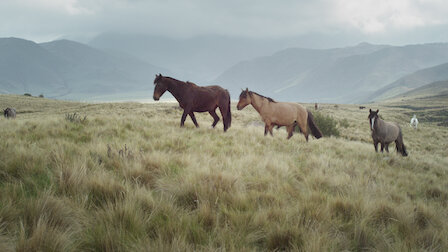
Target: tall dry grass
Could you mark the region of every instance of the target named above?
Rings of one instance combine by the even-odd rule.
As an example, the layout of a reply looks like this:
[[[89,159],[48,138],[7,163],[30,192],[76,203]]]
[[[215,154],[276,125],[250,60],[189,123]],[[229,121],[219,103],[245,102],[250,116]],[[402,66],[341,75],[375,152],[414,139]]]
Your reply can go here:
[[[393,151],[388,154],[375,153],[371,142],[366,110],[359,110],[357,106],[321,104],[320,114],[331,117],[338,123],[339,137],[326,137],[306,143],[302,135],[296,134],[288,142],[284,128],[274,132],[274,137],[264,137],[257,113],[251,107],[241,111],[233,110],[233,124],[227,133],[222,133],[222,121],[213,129],[208,128],[213,121],[207,113],[196,115],[201,128],[196,129],[188,118],[185,128],[179,128],[181,112],[175,104],[144,104],[134,103],[92,104],[57,101],[18,96],[0,96],[0,106],[14,106],[18,110],[17,120],[0,119],[0,251],[89,251],[244,250],[360,251],[365,250],[390,251],[448,251],[448,215],[446,210],[448,198],[447,150],[448,130],[433,123],[421,123],[418,131],[407,127],[409,110],[384,104],[375,104],[385,120],[400,121],[410,156],[404,159]],[[66,114],[80,114],[86,121],[66,120]]]

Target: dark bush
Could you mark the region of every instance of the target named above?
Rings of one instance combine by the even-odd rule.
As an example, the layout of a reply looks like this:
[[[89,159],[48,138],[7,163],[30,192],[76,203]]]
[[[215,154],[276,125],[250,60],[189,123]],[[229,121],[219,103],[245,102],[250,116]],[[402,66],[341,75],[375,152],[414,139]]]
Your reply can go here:
[[[313,112],[314,120],[317,126],[321,131],[323,135],[323,136],[327,137],[332,136],[340,136],[340,133],[337,127],[338,122],[330,116],[324,115],[319,112]],[[300,132],[300,130],[298,126],[296,126],[295,129],[296,132]]]
[[[28,96],[31,97],[33,96],[29,93],[25,93],[24,96]]]

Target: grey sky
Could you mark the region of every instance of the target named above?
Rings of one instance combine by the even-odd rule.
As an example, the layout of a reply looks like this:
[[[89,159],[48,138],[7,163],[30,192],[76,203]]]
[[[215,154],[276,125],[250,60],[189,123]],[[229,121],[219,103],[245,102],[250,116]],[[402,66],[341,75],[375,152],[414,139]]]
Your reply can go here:
[[[221,35],[263,38],[280,38],[306,36],[310,34],[319,34],[326,39],[334,37],[348,37],[345,41],[360,40],[379,43],[401,44],[448,41],[448,1],[442,0],[317,0],[313,1],[297,0],[249,0],[243,1],[231,0],[221,1],[199,0],[176,1],[172,0],[0,0],[0,37],[20,37],[38,41],[46,41],[64,37],[78,39],[86,39],[103,32],[113,31],[135,33],[147,33],[175,37],[186,37],[211,33]]]

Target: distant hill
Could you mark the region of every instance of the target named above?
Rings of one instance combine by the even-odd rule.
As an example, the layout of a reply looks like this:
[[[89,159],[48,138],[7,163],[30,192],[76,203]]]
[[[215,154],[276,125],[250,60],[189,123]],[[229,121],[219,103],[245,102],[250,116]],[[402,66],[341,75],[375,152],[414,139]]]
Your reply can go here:
[[[448,80],[448,63],[443,64],[432,67],[423,69],[410,74],[403,77],[380,89],[369,96],[365,101],[377,101],[386,99],[402,94],[417,88],[424,86],[429,83],[440,81]]]
[[[15,38],[0,38],[0,92],[5,93],[14,93],[18,94],[26,92],[37,93],[52,90],[67,89],[64,79],[60,73],[64,71],[64,67],[68,62],[52,54],[34,42]]]
[[[14,93],[18,94],[29,93],[36,95],[42,94],[47,97],[74,99],[96,99],[100,97],[113,96],[118,94],[139,93],[143,90],[148,91],[152,89],[152,80],[155,73],[170,72],[163,68],[157,67],[143,61],[130,56],[111,54],[74,41],[62,40],[39,44],[27,40],[15,38],[0,38],[0,93]]]
[[[448,98],[448,80],[444,81],[439,81],[435,82],[419,87],[407,92],[401,94],[395,97],[405,98],[409,99],[410,98],[420,98],[437,97],[441,97],[443,96]]]
[[[238,95],[240,88],[248,87],[259,92],[280,100],[312,102],[326,102],[351,103],[364,100],[371,93],[405,75],[420,69],[448,62],[448,44],[434,44],[412,45],[399,47],[395,46],[374,45],[363,43],[353,47],[322,50],[314,50],[295,48],[284,50],[267,57],[263,57],[248,61],[242,62],[230,68],[217,78],[215,82],[228,87],[234,97]]]
[[[225,70],[243,60],[250,59],[264,55],[269,55],[279,50],[290,47],[296,44],[294,39],[256,39],[236,37],[231,37],[215,35],[205,35],[182,39],[172,38],[141,34],[104,33],[94,38],[88,45],[103,50],[120,51],[169,69],[175,74],[175,78],[182,80],[190,80],[205,85],[210,81],[215,79]]]

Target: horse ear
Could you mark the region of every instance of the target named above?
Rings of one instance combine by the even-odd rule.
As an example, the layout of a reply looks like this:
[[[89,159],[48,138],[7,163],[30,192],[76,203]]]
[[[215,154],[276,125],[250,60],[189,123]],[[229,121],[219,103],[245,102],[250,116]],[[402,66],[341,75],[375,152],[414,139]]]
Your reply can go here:
[[[380,112],[379,111],[379,109],[377,109],[376,113]]]
[[[371,111],[373,110],[369,109],[369,113],[373,112]]]
[[[247,87],[245,91],[248,92],[248,88]]]

